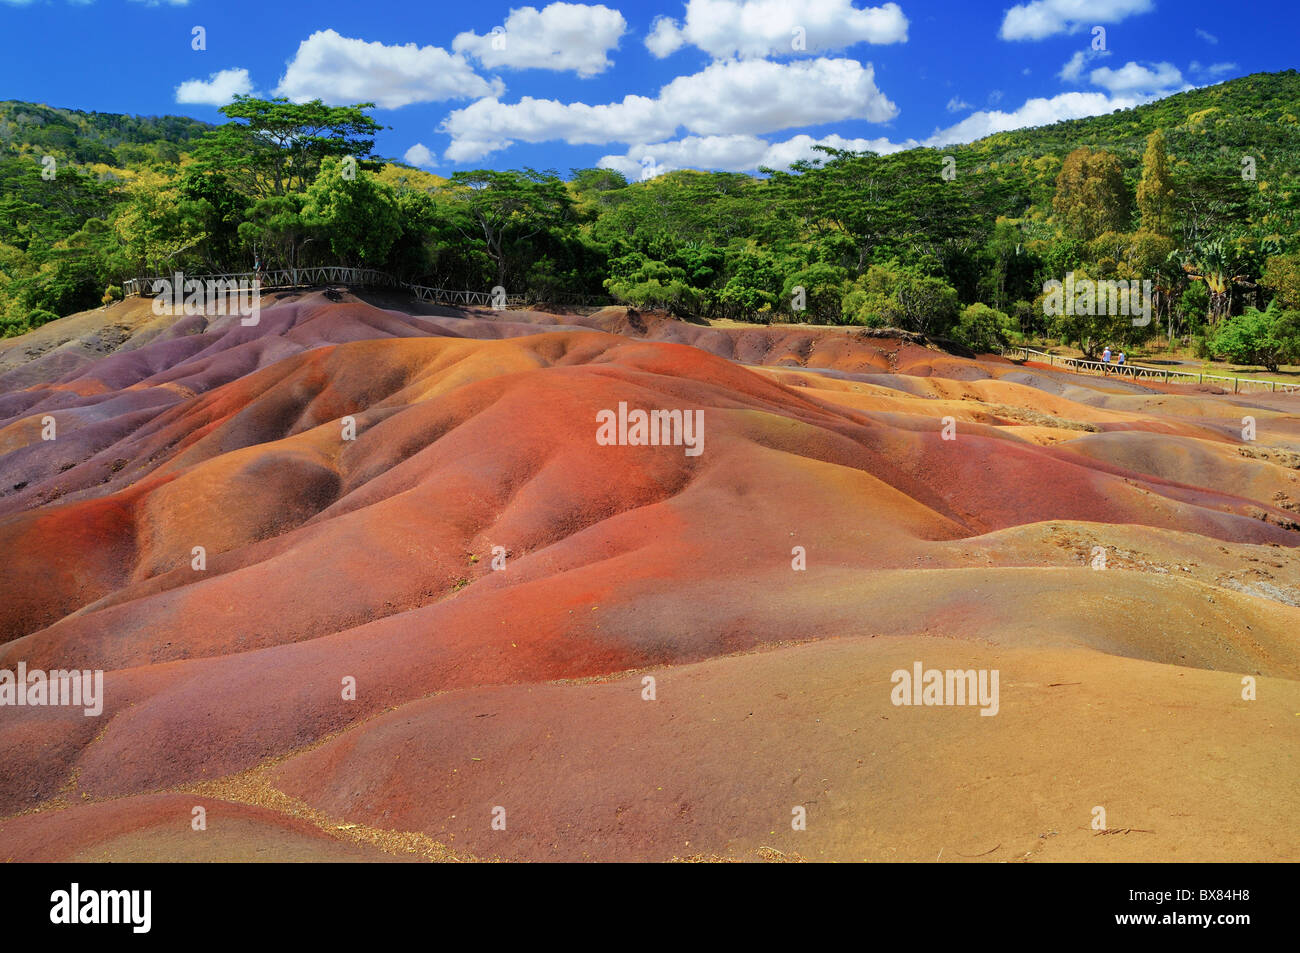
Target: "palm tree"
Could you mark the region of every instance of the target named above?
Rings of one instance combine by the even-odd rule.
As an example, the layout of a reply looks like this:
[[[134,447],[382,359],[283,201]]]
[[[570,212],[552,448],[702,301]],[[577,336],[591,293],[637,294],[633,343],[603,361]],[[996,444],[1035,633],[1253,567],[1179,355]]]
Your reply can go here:
[[[1181,255],[1182,268],[1192,280],[1205,281],[1209,302],[1209,321],[1212,326],[1231,313],[1232,292],[1235,285],[1247,283],[1248,274],[1242,273],[1245,262],[1237,250],[1221,238],[1202,243],[1198,242]]]

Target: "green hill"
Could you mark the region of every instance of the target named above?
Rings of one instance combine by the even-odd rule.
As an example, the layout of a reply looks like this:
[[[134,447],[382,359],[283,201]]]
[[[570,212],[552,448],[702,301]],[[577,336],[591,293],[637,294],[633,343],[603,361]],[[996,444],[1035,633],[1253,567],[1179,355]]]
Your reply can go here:
[[[216,127],[180,117],[136,117],[0,102],[0,324],[9,335],[110,297],[121,277],[174,270],[246,270],[256,256],[266,265],[341,263],[377,267],[434,285],[486,289],[499,283],[542,300],[608,292],[631,304],[698,316],[897,325],[987,346],[1025,334],[1050,332],[1085,344],[1096,335],[1210,334],[1222,320],[1276,300],[1283,309],[1300,308],[1300,180],[1300,75],[1293,71],[1248,76],[1111,114],[993,135],[970,144],[882,156],[834,152],[766,176],[680,171],[632,184],[610,170],[574,170],[568,178],[534,170],[461,172],[443,180],[371,154],[377,125],[362,108],[245,100],[223,109],[231,121]],[[1046,320],[1038,304],[1044,283],[1070,272],[1092,278],[1154,281],[1156,319],[1148,330]],[[361,160],[357,176],[344,169],[351,157]]]

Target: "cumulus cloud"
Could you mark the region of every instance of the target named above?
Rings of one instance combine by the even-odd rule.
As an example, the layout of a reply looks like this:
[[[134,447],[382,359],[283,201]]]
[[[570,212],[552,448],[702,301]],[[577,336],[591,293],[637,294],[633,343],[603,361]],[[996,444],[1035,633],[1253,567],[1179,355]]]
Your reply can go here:
[[[847,139],[835,134],[818,138],[801,134],[780,142],[771,142],[755,135],[708,136],[688,136],[676,141],[633,144],[625,154],[606,155],[599,160],[599,166],[616,169],[632,179],[643,178],[643,171],[655,176],[681,167],[751,172],[761,167],[784,169],[798,159],[819,156],[812,148],[818,143],[841,149],[887,154],[920,146],[939,148],[973,141],[996,133],[1106,114],[1156,99],[1158,95],[1111,95],[1101,92],[1068,92],[1051,97],[1030,99],[1014,111],[986,110],[974,113],[952,126],[937,130],[925,140]]]
[[[971,104],[957,97],[952,97],[949,101],[946,106],[947,111],[952,112],[958,112],[972,108]]]
[[[1150,12],[1153,8],[1153,0],[1033,0],[1029,2],[1011,7],[1004,15],[999,34],[1003,40],[1037,40],[1060,33],[1073,33],[1087,26],[1120,22],[1130,16]]]
[[[222,106],[231,102],[236,95],[248,95],[253,93],[254,87],[247,69],[235,68],[212,73],[207,80],[193,79],[182,82],[175,88],[175,99],[176,103]]]
[[[617,47],[628,26],[622,12],[605,6],[554,2],[541,9],[529,6],[511,10],[502,27],[481,36],[472,32],[459,33],[452,42],[453,51],[474,57],[487,68],[538,69],[574,72],[583,77],[595,76],[614,64],[606,54]]]
[[[423,143],[416,143],[405,152],[403,159],[407,164],[414,166],[435,166],[436,162],[434,154]]]
[[[852,151],[894,152],[917,145],[915,141],[899,144],[885,139],[850,139],[835,135],[816,138],[803,133],[783,141],[773,143],[756,136],[688,136],[678,141],[634,144],[622,155],[607,155],[598,160],[597,167],[615,169],[631,180],[649,178],[679,169],[690,168],[745,172],[762,168],[787,169],[796,161],[802,159],[825,158],[824,154],[814,151],[813,146],[819,144]]]
[[[1067,92],[1048,98],[1039,97],[1028,100],[1019,108],[1011,111],[991,110],[977,112],[950,127],[937,131],[925,141],[924,145],[937,146],[971,142],[995,133],[1050,124],[1060,121],[1106,114],[1116,109],[1134,106],[1155,97],[1113,96],[1098,92]]]
[[[445,154],[450,161],[473,161],[518,141],[535,142],[562,140],[570,144],[633,143],[667,140],[680,128],[701,136],[751,135],[848,119],[884,122],[897,115],[897,107],[875,86],[873,68],[854,59],[820,59],[783,64],[759,60],[731,60],[713,63],[701,72],[675,78],[653,98],[631,94],[619,102],[598,105],[526,98],[512,105],[488,97],[449,114],[440,128],[453,138]]]
[[[690,44],[718,59],[823,52],[843,49],[858,43],[889,44],[907,41],[908,21],[898,4],[890,2],[878,7],[854,8],[850,0],[688,0],[684,22],[667,17],[657,17],[644,43],[653,55],[662,58]],[[802,48],[796,44],[796,31],[801,31]]]
[[[1199,38],[1213,45],[1218,44],[1218,37],[1203,29],[1197,28],[1195,31],[1195,35]]]
[[[1114,70],[1104,67],[1093,70],[1090,75],[1090,79],[1093,84],[1105,88],[1113,94],[1151,93],[1170,89],[1182,84],[1183,78],[1181,72],[1172,64],[1165,62],[1151,64],[1150,68],[1131,61],[1122,67]]]
[[[463,57],[434,46],[420,47],[413,43],[398,46],[344,37],[331,29],[315,32],[300,45],[274,93],[297,103],[319,98],[333,105],[372,102],[383,108],[395,108],[415,103],[500,95],[505,89],[500,80],[488,81],[478,75]]]

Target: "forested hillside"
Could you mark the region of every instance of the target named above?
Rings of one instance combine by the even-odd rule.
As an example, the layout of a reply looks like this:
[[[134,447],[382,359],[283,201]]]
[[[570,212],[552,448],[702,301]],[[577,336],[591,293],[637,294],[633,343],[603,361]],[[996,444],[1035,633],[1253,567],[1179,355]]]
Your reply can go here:
[[[611,170],[456,172],[448,180],[383,160],[372,152],[378,127],[367,103],[343,108],[242,98],[223,110],[229,121],[217,128],[178,117],[142,118],[70,111],[12,102],[0,104],[0,319],[8,335],[113,298],[123,277],[175,271],[205,272],[320,263],[366,264],[427,284],[485,290],[497,285],[547,301],[567,293],[608,294],[632,305],[699,317],[901,326],[985,348],[1026,335],[1049,333],[1091,350],[1104,342],[1135,344],[1149,335],[1196,336],[1203,349],[1262,363],[1295,357],[1300,337],[1300,74],[1289,72],[1250,76],[1100,117],[995,135],[969,145],[877,155],[827,151],[817,160],[756,176],[682,171],[631,184]],[[1075,278],[1152,281],[1154,321],[1144,327],[1111,315],[1044,315],[1044,283]]]

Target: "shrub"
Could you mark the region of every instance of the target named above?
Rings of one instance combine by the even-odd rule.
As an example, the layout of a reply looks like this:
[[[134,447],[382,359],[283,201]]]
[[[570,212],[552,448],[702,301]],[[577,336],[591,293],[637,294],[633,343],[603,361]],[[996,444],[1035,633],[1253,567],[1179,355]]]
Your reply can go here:
[[[1300,359],[1300,311],[1285,311],[1278,308],[1276,300],[1264,311],[1249,307],[1242,314],[1227,318],[1219,324],[1208,344],[1208,350],[1225,356],[1231,361],[1242,364],[1261,365],[1271,372],[1276,372],[1280,364]]]
[[[1008,342],[1013,326],[1011,319],[1005,314],[982,303],[974,303],[964,309],[952,331],[953,339],[976,352],[991,352]]]

